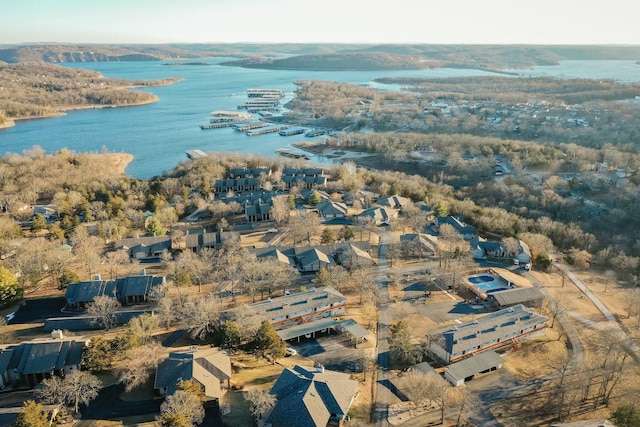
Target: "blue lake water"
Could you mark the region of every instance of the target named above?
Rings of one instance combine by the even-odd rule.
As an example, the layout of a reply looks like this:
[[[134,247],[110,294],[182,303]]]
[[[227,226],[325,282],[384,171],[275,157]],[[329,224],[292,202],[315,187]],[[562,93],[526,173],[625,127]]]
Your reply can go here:
[[[122,108],[96,109],[73,111],[62,117],[24,121],[19,121],[15,127],[0,130],[0,154],[18,153],[37,145],[50,153],[64,148],[78,152],[126,152],[135,156],[127,169],[128,176],[139,178],[148,178],[172,169],[180,161],[186,159],[185,151],[192,149],[199,149],[206,152],[225,152],[252,153],[273,157],[276,149],[288,147],[293,143],[311,139],[300,136],[281,137],[278,133],[251,137],[232,129],[200,130],[199,125],[206,124],[211,111],[222,109],[232,110],[245,101],[247,88],[277,88],[286,91],[286,100],[292,98],[296,80],[317,80],[334,81],[371,86],[383,90],[400,90],[397,85],[384,85],[373,82],[375,78],[403,76],[424,77],[439,77],[485,75],[494,74],[486,71],[466,69],[453,69],[398,71],[299,71],[247,69],[217,65],[231,58],[216,58],[207,60],[211,66],[167,66],[160,62],[124,62],[64,64],[69,67],[93,69],[107,77],[148,80],[176,77],[183,78],[180,82],[167,86],[139,89],[149,91],[160,97],[159,101],[148,105]],[[621,68],[621,62],[628,68],[640,68],[631,61],[596,61],[609,75],[603,75],[598,78],[617,78],[614,73]],[[570,69],[579,72],[581,68],[577,63]],[[521,70],[523,74],[533,74],[534,70]],[[317,156],[313,161],[330,162]],[[566,74],[567,69],[551,71]],[[615,62],[614,66],[605,66],[610,62]],[[574,63],[595,61],[570,61]],[[584,77],[589,77],[586,67]],[[589,70],[598,64],[589,65]]]

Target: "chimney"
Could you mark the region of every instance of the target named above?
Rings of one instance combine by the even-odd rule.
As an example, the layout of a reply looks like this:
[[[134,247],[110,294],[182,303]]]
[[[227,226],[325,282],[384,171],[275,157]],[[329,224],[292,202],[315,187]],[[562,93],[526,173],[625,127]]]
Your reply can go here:
[[[53,329],[51,333],[51,338],[54,339],[58,339],[62,340],[63,338],[63,334],[61,329]]]
[[[140,270],[140,275],[144,275],[142,276],[146,275],[146,268],[145,270],[144,268]]]
[[[96,281],[100,281],[101,279],[101,277],[99,273],[95,273],[94,276],[94,280]]]

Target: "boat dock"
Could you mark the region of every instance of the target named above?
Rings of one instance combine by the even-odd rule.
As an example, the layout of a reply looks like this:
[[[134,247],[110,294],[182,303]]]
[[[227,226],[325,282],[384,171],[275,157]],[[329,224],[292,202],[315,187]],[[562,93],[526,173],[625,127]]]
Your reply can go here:
[[[186,154],[189,159],[195,159],[205,157],[207,156],[207,154],[201,150],[197,149],[194,149],[186,151]]]
[[[261,122],[255,121],[257,122],[243,123],[238,123],[233,125],[232,127],[236,130],[245,132],[249,130],[263,128],[269,126],[269,124],[267,123]]]
[[[290,128],[283,130],[279,131],[279,135],[282,136],[290,136],[302,134],[305,132],[305,128],[301,128],[293,127],[295,128]]]
[[[308,160],[310,159],[307,153],[301,151],[285,148],[281,148],[276,150],[276,154],[277,153],[285,157],[293,158],[298,159],[303,159]]]
[[[221,122],[217,123],[213,123],[208,125],[200,125],[200,128],[204,130],[214,129],[230,127],[237,124],[236,122]]]
[[[305,134],[306,137],[314,137],[326,134],[326,132],[325,130],[317,129],[314,129],[307,131]]]
[[[251,89],[247,89],[247,96],[250,97],[256,97],[275,96],[281,98],[284,96],[284,92],[280,89],[261,89],[249,88]]]
[[[265,127],[257,129],[247,131],[246,134],[249,136],[255,136],[270,133],[278,132],[280,131],[288,128],[288,126],[268,126],[270,127]]]

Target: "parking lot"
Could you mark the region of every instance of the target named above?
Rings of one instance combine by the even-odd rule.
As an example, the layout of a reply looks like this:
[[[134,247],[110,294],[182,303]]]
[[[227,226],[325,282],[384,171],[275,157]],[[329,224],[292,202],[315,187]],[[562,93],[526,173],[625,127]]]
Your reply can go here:
[[[359,368],[358,364],[364,353],[364,349],[357,349],[348,334],[333,334],[325,335],[315,338],[301,338],[299,343],[294,340],[287,343],[288,346],[295,349],[299,355],[311,360],[315,363],[324,365],[327,369],[345,372],[359,372]]]

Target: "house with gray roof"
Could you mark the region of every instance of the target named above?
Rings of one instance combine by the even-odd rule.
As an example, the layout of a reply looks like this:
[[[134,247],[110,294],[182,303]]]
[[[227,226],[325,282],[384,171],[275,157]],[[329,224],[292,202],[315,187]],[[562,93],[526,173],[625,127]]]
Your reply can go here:
[[[380,225],[384,223],[388,223],[392,219],[397,218],[398,214],[396,210],[389,208],[376,206],[378,207],[371,207],[366,209],[361,212],[356,216],[358,220],[363,221],[374,221],[376,225]]]
[[[317,368],[307,368],[296,365],[292,368],[285,368],[269,392],[276,396],[277,402],[266,421],[267,425],[274,427],[311,427],[338,426],[342,425],[355,398],[358,385],[356,381],[350,379],[349,374],[325,370],[323,367]]]
[[[454,386],[460,386],[478,375],[494,371],[500,368],[504,362],[504,359],[494,351],[487,351],[476,355],[451,364],[444,370],[444,378]]]
[[[99,278],[96,280],[73,283],[68,285],[65,294],[66,307],[74,309],[85,309],[96,297],[105,295],[118,300],[122,305],[143,303],[148,301],[149,295],[154,288],[159,288],[167,284],[164,276],[149,275],[143,274],[141,275],[129,276],[112,280],[102,280]]]
[[[228,231],[202,232],[197,232],[189,231],[185,238],[185,248],[197,252],[207,248],[212,249],[220,249],[225,243],[232,242],[240,242],[240,234],[237,232]]]
[[[325,201],[325,202],[318,204],[316,208],[320,217],[326,220],[331,219],[339,218],[343,218],[347,216],[348,209],[345,203],[330,201]]]
[[[157,258],[161,256],[163,252],[171,251],[172,247],[172,240],[170,236],[143,236],[145,237],[128,238],[118,240],[115,245],[115,250],[126,251],[129,257],[136,260],[140,260],[152,258]]]
[[[12,384],[33,387],[44,379],[54,376],[63,376],[75,370],[80,369],[83,348],[88,341],[77,337],[71,339],[42,339],[6,346],[0,350],[0,383],[4,386]]]
[[[541,307],[544,300],[544,296],[540,290],[533,286],[526,286],[522,287],[517,287],[499,291],[488,294],[489,301],[499,308],[505,308],[520,304],[530,307]]]
[[[324,268],[329,268],[336,263],[325,253],[316,248],[309,248],[297,254],[296,256],[298,268],[302,272],[316,272]]]
[[[436,250],[434,245],[424,234],[418,233],[410,233],[408,234],[404,234],[400,236],[400,242],[402,250],[407,256],[417,257],[421,258],[424,256],[429,256],[435,254]]]
[[[367,267],[373,265],[375,263],[371,255],[366,250],[362,249],[353,243],[346,243],[338,247],[335,251],[334,258],[338,264],[348,269],[355,267]]]
[[[430,351],[447,365],[489,350],[493,350],[509,346],[520,340],[542,334],[547,326],[547,318],[536,313],[523,305],[515,305],[486,315],[465,323],[460,324],[434,332],[431,336]]]
[[[180,381],[194,380],[202,387],[206,399],[222,401],[225,391],[229,389],[232,373],[230,357],[226,352],[215,347],[193,347],[188,350],[171,352],[167,358],[157,366],[154,387],[160,395],[172,395],[178,388]]]
[[[339,292],[335,288],[328,286],[319,288],[312,288],[306,291],[294,293],[250,304],[249,307],[258,313],[264,315],[273,325],[276,329],[280,329],[314,320],[331,317],[346,313],[346,297]]]
[[[463,217],[449,216],[443,217],[436,217],[435,223],[436,229],[439,229],[442,225],[447,224],[451,225],[457,233],[461,235],[465,240],[470,240],[476,236],[476,228],[472,226],[465,223]]]
[[[377,199],[376,203],[382,206],[391,207],[389,208],[401,210],[403,207],[414,204],[410,199],[397,195],[391,195],[383,196]]]

